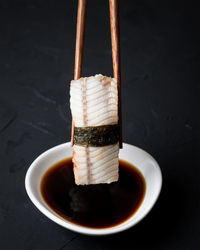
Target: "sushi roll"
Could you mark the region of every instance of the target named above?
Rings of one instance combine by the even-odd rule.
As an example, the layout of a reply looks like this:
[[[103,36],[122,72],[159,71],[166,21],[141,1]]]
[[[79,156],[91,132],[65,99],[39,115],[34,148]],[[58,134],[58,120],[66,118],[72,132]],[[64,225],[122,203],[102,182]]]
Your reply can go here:
[[[118,173],[119,163],[118,159],[119,149],[119,138],[118,115],[118,99],[117,82],[115,78],[113,78],[101,75],[96,75],[94,76],[81,78],[77,80],[72,80],[70,87],[70,106],[74,123],[73,165],[74,164],[73,168],[75,179],[75,183],[78,185],[84,185],[105,183],[109,183],[117,181],[119,177]]]

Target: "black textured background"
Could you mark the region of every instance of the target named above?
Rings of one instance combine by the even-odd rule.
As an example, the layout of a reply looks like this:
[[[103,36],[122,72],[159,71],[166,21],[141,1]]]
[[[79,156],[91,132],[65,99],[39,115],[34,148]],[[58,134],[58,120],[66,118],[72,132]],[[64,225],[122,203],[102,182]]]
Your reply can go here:
[[[76,11],[76,1],[5,0],[0,2],[0,250],[38,250],[95,249],[199,249],[200,220],[200,162],[198,157],[199,147],[199,124],[200,56],[199,16],[200,10],[192,1],[169,1],[121,0],[121,48],[123,115],[123,129],[124,141],[143,148],[153,155],[158,161],[162,169],[164,181],[161,196],[151,213],[136,227],[117,235],[105,237],[90,237],[74,233],[55,224],[39,212],[29,200],[24,187],[24,176],[31,162],[41,153],[51,147],[70,140],[71,117],[69,107],[69,83],[73,76]],[[112,67],[110,43],[108,0],[88,0],[85,52],[83,71],[84,76],[100,73],[112,75]]]

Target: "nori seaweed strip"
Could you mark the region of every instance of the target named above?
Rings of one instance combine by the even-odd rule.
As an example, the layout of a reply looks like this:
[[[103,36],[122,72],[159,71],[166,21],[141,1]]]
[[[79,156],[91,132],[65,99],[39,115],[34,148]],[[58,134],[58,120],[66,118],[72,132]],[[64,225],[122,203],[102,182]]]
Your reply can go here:
[[[97,147],[115,144],[119,141],[119,126],[117,125],[102,125],[104,126],[84,127],[75,127],[74,130],[74,144],[84,146],[90,146]]]

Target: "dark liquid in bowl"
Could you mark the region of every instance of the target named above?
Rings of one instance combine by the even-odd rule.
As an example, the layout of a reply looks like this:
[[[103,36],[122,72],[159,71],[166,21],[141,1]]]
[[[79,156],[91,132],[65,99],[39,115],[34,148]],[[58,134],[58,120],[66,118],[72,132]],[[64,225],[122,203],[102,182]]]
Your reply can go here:
[[[103,184],[79,186],[74,183],[72,158],[67,158],[53,165],[44,175],[41,182],[41,191],[43,198],[51,209],[66,220],[82,226],[93,228],[105,228],[117,225],[125,221],[137,211],[143,200],[146,188],[145,181],[141,173],[134,167],[125,161],[121,160],[119,162],[119,181],[109,184]]]

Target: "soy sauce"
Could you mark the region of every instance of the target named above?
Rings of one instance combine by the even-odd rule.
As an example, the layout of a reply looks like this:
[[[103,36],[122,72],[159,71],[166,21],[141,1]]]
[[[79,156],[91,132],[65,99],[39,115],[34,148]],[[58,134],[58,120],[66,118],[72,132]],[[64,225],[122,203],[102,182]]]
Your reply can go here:
[[[79,186],[74,183],[72,158],[67,158],[53,165],[44,175],[41,182],[41,193],[45,201],[52,210],[60,216],[69,221],[76,224],[91,228],[108,228],[122,223],[135,213],[141,204],[144,198],[146,186],[145,181],[141,173],[137,169],[127,162],[122,160],[119,161],[119,181],[109,184],[103,184]]]

